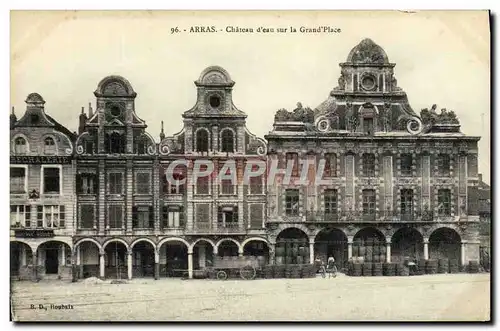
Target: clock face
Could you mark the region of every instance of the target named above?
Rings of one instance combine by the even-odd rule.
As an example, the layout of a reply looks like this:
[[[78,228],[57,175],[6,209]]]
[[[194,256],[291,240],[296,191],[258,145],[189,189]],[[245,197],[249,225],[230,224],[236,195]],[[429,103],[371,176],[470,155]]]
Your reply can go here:
[[[376,84],[375,77],[371,75],[367,75],[362,78],[361,84],[364,90],[373,90],[376,86]]]
[[[121,112],[121,111],[120,107],[116,106],[112,106],[110,109],[110,114],[115,117],[116,117],[120,116]]]

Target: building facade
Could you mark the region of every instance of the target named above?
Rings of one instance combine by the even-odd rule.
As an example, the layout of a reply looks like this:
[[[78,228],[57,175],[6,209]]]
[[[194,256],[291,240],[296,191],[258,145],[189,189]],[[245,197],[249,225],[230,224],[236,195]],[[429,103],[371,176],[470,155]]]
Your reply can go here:
[[[352,257],[366,256],[368,250],[374,262],[399,261],[405,258],[428,259],[450,258],[460,261],[462,265],[479,258],[478,217],[477,212],[469,213],[469,189],[478,185],[477,144],[479,137],[469,137],[460,132],[459,122],[454,113],[443,110],[438,115],[434,108],[422,111],[420,116],[411,108],[406,94],[398,85],[394,73],[395,64],[390,63],[384,50],[370,39],[365,39],[351,50],[345,63],[340,63],[341,73],[338,84],[323,103],[313,110],[300,106],[291,113],[281,109],[275,116],[274,129],[267,135],[269,160],[285,167],[288,161],[293,164],[291,182],[269,186],[268,216],[267,225],[271,230],[269,240],[279,246],[294,240],[309,244],[310,258],[318,256],[324,260],[332,254],[342,266]],[[308,174],[309,184],[299,184],[292,182],[303,172]],[[306,170],[299,162],[306,161],[317,165]],[[314,180],[318,175],[326,181]],[[321,160],[324,167],[317,167]]]
[[[45,102],[39,94],[31,93],[26,100],[27,107],[24,115],[18,120],[13,109],[10,119],[10,217],[11,277],[19,279],[64,279],[71,278],[72,254],[74,230],[73,226],[75,199],[74,192],[74,171],[73,150],[75,135],[56,121],[46,113],[44,108]]]
[[[454,113],[444,110],[437,114],[435,106],[417,113],[411,108],[406,94],[398,85],[394,73],[395,63],[390,63],[384,50],[368,38],[352,49],[341,69],[338,84],[321,105],[313,109],[299,105],[291,112],[281,108],[276,114],[273,128],[263,141],[246,128],[246,114],[234,105],[232,97],[234,82],[227,71],[217,66],[207,67],[195,82],[197,97],[195,105],[182,114],[183,126],[180,132],[166,136],[162,127],[158,144],[150,134],[135,105],[137,94],[125,77],[109,76],[100,81],[95,92],[96,110],[90,106],[80,114],[78,132],[74,134],[46,114],[42,97],[35,93],[28,95],[26,112],[20,120],[11,114],[11,273],[19,278],[68,277],[84,277],[116,278],[192,276],[212,263],[217,256],[229,258],[242,255],[262,256],[270,264],[293,264],[310,263],[333,255],[340,266],[345,266],[349,259],[361,257],[380,262],[401,261],[406,258],[458,260],[463,266],[470,260],[479,261],[479,212],[474,192],[479,187],[477,138],[460,133],[460,123]]]

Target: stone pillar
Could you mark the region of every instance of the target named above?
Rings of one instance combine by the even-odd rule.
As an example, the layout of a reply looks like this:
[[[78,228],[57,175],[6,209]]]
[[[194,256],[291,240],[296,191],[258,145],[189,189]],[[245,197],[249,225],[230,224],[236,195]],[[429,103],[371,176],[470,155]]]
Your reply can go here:
[[[72,255],[71,268],[72,266],[72,282],[76,282],[78,278],[77,258],[77,252],[76,254],[77,249],[76,247]]]
[[[269,245],[269,263],[270,265],[274,265],[275,263],[275,244],[273,243]]]
[[[314,264],[314,240],[310,240],[309,244],[310,256],[310,264]]]
[[[155,250],[155,263],[154,276],[155,280],[158,280],[159,278],[160,265],[159,262],[160,258],[159,251],[157,250]]]
[[[61,266],[65,266],[66,265],[65,252],[65,244],[63,243],[61,243]]]
[[[386,262],[389,263],[391,262],[391,241],[386,241]]]
[[[81,255],[81,245],[78,245],[76,252],[76,262],[79,269],[79,277],[82,278],[83,278],[83,265]]]
[[[348,238],[348,260],[352,259],[353,256],[352,252],[353,242],[353,238]]]
[[[128,279],[131,280],[132,278],[132,251],[128,251],[127,254],[127,263]]]
[[[464,266],[466,265],[465,253],[466,247],[467,242],[466,241],[462,241],[461,244],[461,265]]]
[[[188,252],[188,278],[191,279],[193,278],[193,254],[192,252]]]
[[[36,282],[38,278],[37,270],[38,266],[38,256],[36,252],[36,250],[33,254],[33,268],[32,272],[33,276],[33,281]]]
[[[238,256],[243,256],[243,247],[238,247]]]
[[[429,250],[428,248],[429,240],[428,238],[424,238],[424,259],[427,260],[429,259]]]
[[[100,253],[99,252],[100,258],[99,264],[100,268],[100,278],[103,279],[105,278],[105,263],[104,252]]]

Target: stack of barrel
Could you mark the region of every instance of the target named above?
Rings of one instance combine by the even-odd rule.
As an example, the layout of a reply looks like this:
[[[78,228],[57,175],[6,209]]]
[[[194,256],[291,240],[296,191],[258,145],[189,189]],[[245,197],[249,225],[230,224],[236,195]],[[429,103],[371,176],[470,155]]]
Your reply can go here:
[[[418,268],[417,273],[419,275],[423,275],[425,274],[426,260],[422,259],[420,259],[417,264]]]
[[[440,258],[442,259],[438,259],[438,267],[437,272],[441,274],[450,272],[449,271],[449,260],[444,258]]]
[[[263,267],[263,278],[268,279],[270,279],[274,277],[274,266],[272,265],[267,265]]]
[[[393,263],[384,263],[383,266],[383,275],[388,276],[395,276],[396,274],[396,265]]]
[[[285,273],[286,267],[285,265],[276,265],[274,269],[274,278],[283,278],[285,277]]]
[[[372,262],[364,262],[362,265],[362,275],[365,276],[372,276],[373,264]]]
[[[450,259],[449,262],[449,272],[452,273],[458,273],[460,271],[459,267],[459,263],[458,259]]]
[[[409,276],[409,268],[403,263],[396,263],[395,266],[396,266],[396,270],[395,274],[396,274],[399,276]]]
[[[469,268],[468,268],[470,273],[478,273],[479,271],[479,262],[477,261],[469,261]]]
[[[285,278],[300,278],[301,274],[300,267],[301,269],[301,266],[296,264],[289,264],[291,265],[287,265],[285,271]]]
[[[351,261],[353,262],[349,262],[349,273],[351,276],[355,276],[357,277],[362,275],[362,271],[363,263],[361,262],[355,261]],[[354,258],[357,259],[359,258]]]
[[[382,276],[383,274],[383,263],[377,262],[375,263],[373,263],[373,267],[372,272],[373,270],[373,276]]]
[[[426,274],[436,274],[437,272],[438,266],[438,262],[437,260],[429,259],[430,260],[426,260],[425,271]]]

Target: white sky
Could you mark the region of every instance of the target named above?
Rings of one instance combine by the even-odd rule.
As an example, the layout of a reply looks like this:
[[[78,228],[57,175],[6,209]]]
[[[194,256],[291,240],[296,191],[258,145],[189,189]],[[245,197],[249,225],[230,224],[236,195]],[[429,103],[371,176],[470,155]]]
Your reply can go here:
[[[95,110],[94,92],[99,81],[107,75],[118,74],[128,79],[137,93],[136,112],[148,125],[148,132],[159,141],[160,121],[164,120],[166,136],[178,132],[182,127],[181,114],[193,106],[196,99],[196,88],[193,83],[206,66],[220,65],[228,71],[235,82],[233,99],[236,106],[248,114],[247,127],[261,137],[271,130],[275,112],[280,108],[293,109],[299,100],[304,106],[315,107],[325,100],[337,82],[340,72],[339,63],[345,61],[350,50],[364,38],[369,37],[384,48],[391,62],[396,63],[395,74],[399,86],[405,90],[415,111],[433,104],[455,111],[461,122],[464,134],[482,136],[479,145],[479,169],[486,183],[490,182],[490,40],[487,12],[456,12],[407,13],[393,12],[241,12],[237,13],[191,12],[58,12],[19,12],[11,14],[11,105],[15,107],[18,118],[24,113],[26,96],[32,92],[39,92],[46,101],[46,112],[71,130],[77,131],[80,109],[91,101]],[[220,32],[211,34],[170,34],[170,28],[188,29],[193,25],[216,25],[218,30],[229,26],[248,27],[329,26],[341,28],[341,34],[244,34]]]

